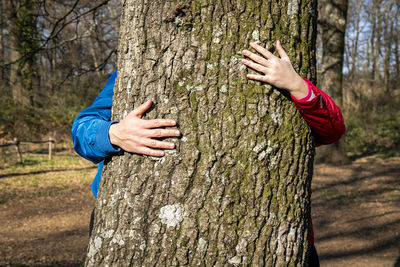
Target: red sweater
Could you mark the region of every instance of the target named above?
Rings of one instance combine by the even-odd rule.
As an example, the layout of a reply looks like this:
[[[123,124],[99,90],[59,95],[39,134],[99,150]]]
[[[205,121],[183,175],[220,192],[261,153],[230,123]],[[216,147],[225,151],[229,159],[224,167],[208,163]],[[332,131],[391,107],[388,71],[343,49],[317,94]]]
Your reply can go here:
[[[342,114],[339,108],[329,96],[314,85],[309,80],[303,79],[307,82],[315,97],[309,100],[309,96],[299,100],[292,97],[294,104],[310,127],[313,135],[316,146],[338,142],[337,141],[342,137],[345,132],[345,126]],[[314,243],[314,236],[312,222],[311,220],[310,227],[310,242],[312,246]]]

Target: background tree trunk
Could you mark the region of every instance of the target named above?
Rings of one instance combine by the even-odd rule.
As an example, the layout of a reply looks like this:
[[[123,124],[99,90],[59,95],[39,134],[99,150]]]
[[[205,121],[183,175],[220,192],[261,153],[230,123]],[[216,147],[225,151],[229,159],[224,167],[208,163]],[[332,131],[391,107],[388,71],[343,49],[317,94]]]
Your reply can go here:
[[[21,71],[18,62],[20,58],[20,54],[18,53],[18,49],[20,46],[18,37],[17,33],[18,33],[17,19],[16,17],[15,8],[12,4],[8,4],[8,6],[12,11],[12,15],[10,19],[9,28],[10,32],[9,36],[10,48],[8,61],[13,63],[10,64],[9,83],[9,88],[11,88],[11,94],[14,102],[18,103],[22,103],[28,105],[28,99],[27,99],[23,89],[22,82],[21,84],[22,78]]]
[[[352,46],[351,47],[351,65],[350,76],[354,78],[354,74],[358,71],[357,60],[359,42],[360,28],[361,10],[362,4],[362,0],[357,0],[356,3],[356,10],[355,14],[351,14],[355,17],[352,18],[356,21],[354,21],[354,32],[355,30],[354,37],[354,42]]]
[[[310,188],[314,151],[309,128],[296,110],[287,95],[269,86],[246,80],[246,69],[240,63],[240,51],[248,47],[251,40],[271,45],[279,38],[300,74],[311,79],[315,78],[316,1],[204,1],[142,1],[126,0],[124,4],[120,31],[118,67],[119,71],[114,92],[113,119],[119,120],[150,97],[157,103],[145,118],[162,117],[176,119],[183,134],[175,149],[162,158],[156,158],[122,153],[109,159],[104,170],[96,207],[95,221],[86,261],[86,266],[156,266],[173,265],[242,266],[305,265],[309,242]]]
[[[375,48],[373,56],[373,71],[375,85],[376,84],[381,82],[380,58],[381,56],[381,40],[382,32],[381,34],[382,28],[382,16],[383,14],[381,10],[381,0],[374,0],[373,3],[374,16],[374,20],[375,30],[374,28],[375,34],[375,40],[371,40],[374,42],[374,48]]]
[[[318,0],[319,15],[318,22],[321,26],[322,39],[322,51],[321,68],[318,85],[321,88],[329,95],[333,98],[336,103],[341,107],[343,102],[342,99],[343,96],[342,87],[343,74],[342,76],[344,49],[345,45],[344,41],[346,25],[346,21],[348,4],[348,0]],[[321,147],[317,149],[316,160],[320,162],[335,164],[339,164],[348,163],[349,161],[345,153],[344,140],[342,139],[336,143]]]
[[[394,30],[395,25],[394,24],[394,18],[399,15],[394,12],[393,9],[395,3],[392,1],[389,2],[384,2],[383,9],[383,14],[384,20],[383,18],[384,36],[384,46],[383,69],[383,74],[384,92],[389,95],[392,88],[391,88],[390,84],[391,78],[390,67],[391,63],[392,49]]]
[[[397,1],[397,5],[394,22],[395,28],[394,26],[395,32],[393,33],[394,35],[394,47],[395,67],[395,76],[396,78],[394,82],[396,83],[394,84],[399,84],[400,82],[400,44],[399,46],[400,40],[400,26],[399,28],[400,22],[399,15],[400,17],[400,3],[398,2]]]
[[[35,106],[34,91],[38,89],[37,68],[37,54],[39,46],[37,27],[37,20],[36,3],[31,0],[20,0],[11,3],[12,12],[11,41],[13,49],[10,54],[12,64],[10,76],[11,84],[13,87],[13,97],[15,102],[27,104],[31,106]]]
[[[4,44],[5,38],[3,38],[4,33],[3,33],[6,23],[5,24],[6,18],[5,14],[4,16],[5,10],[5,2],[6,1],[2,0],[0,2],[0,49],[0,77],[1,81],[4,81],[5,79],[5,71],[4,66],[5,58],[5,53],[4,49],[5,45]],[[0,86],[0,93],[1,91],[4,97],[4,93],[2,89],[6,86],[2,83]]]

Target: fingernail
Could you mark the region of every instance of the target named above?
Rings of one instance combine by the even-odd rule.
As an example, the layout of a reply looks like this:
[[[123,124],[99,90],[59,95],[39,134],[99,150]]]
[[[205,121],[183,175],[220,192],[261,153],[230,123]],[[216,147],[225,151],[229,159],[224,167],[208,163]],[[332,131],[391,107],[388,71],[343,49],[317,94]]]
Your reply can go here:
[[[174,148],[175,145],[174,144],[170,144],[169,146],[170,148]]]
[[[172,120],[169,122],[174,125],[176,124],[176,121]]]
[[[180,131],[176,130],[174,133],[177,135],[180,135]]]

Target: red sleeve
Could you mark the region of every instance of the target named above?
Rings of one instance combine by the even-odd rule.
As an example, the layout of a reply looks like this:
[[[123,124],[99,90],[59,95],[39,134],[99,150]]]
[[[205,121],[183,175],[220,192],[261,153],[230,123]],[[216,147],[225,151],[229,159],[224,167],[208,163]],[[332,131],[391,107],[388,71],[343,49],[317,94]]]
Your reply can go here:
[[[309,85],[316,96],[315,98],[310,101],[298,100],[292,97],[294,104],[311,128],[317,146],[336,142],[343,136],[345,129],[344,119],[340,110],[331,98],[325,93],[314,85],[308,80],[304,78],[304,79]]]

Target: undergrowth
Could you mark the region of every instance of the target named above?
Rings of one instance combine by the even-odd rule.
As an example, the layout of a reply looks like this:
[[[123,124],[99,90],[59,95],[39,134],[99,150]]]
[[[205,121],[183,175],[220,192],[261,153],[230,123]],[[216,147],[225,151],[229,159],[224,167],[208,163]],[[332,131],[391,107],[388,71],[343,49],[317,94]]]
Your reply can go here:
[[[377,153],[381,157],[400,156],[400,100],[399,102],[400,89],[387,92],[376,86],[358,81],[352,84],[350,83],[345,84],[344,91],[345,95],[344,102],[344,114],[347,131],[345,135],[346,151],[351,154],[373,154]]]

